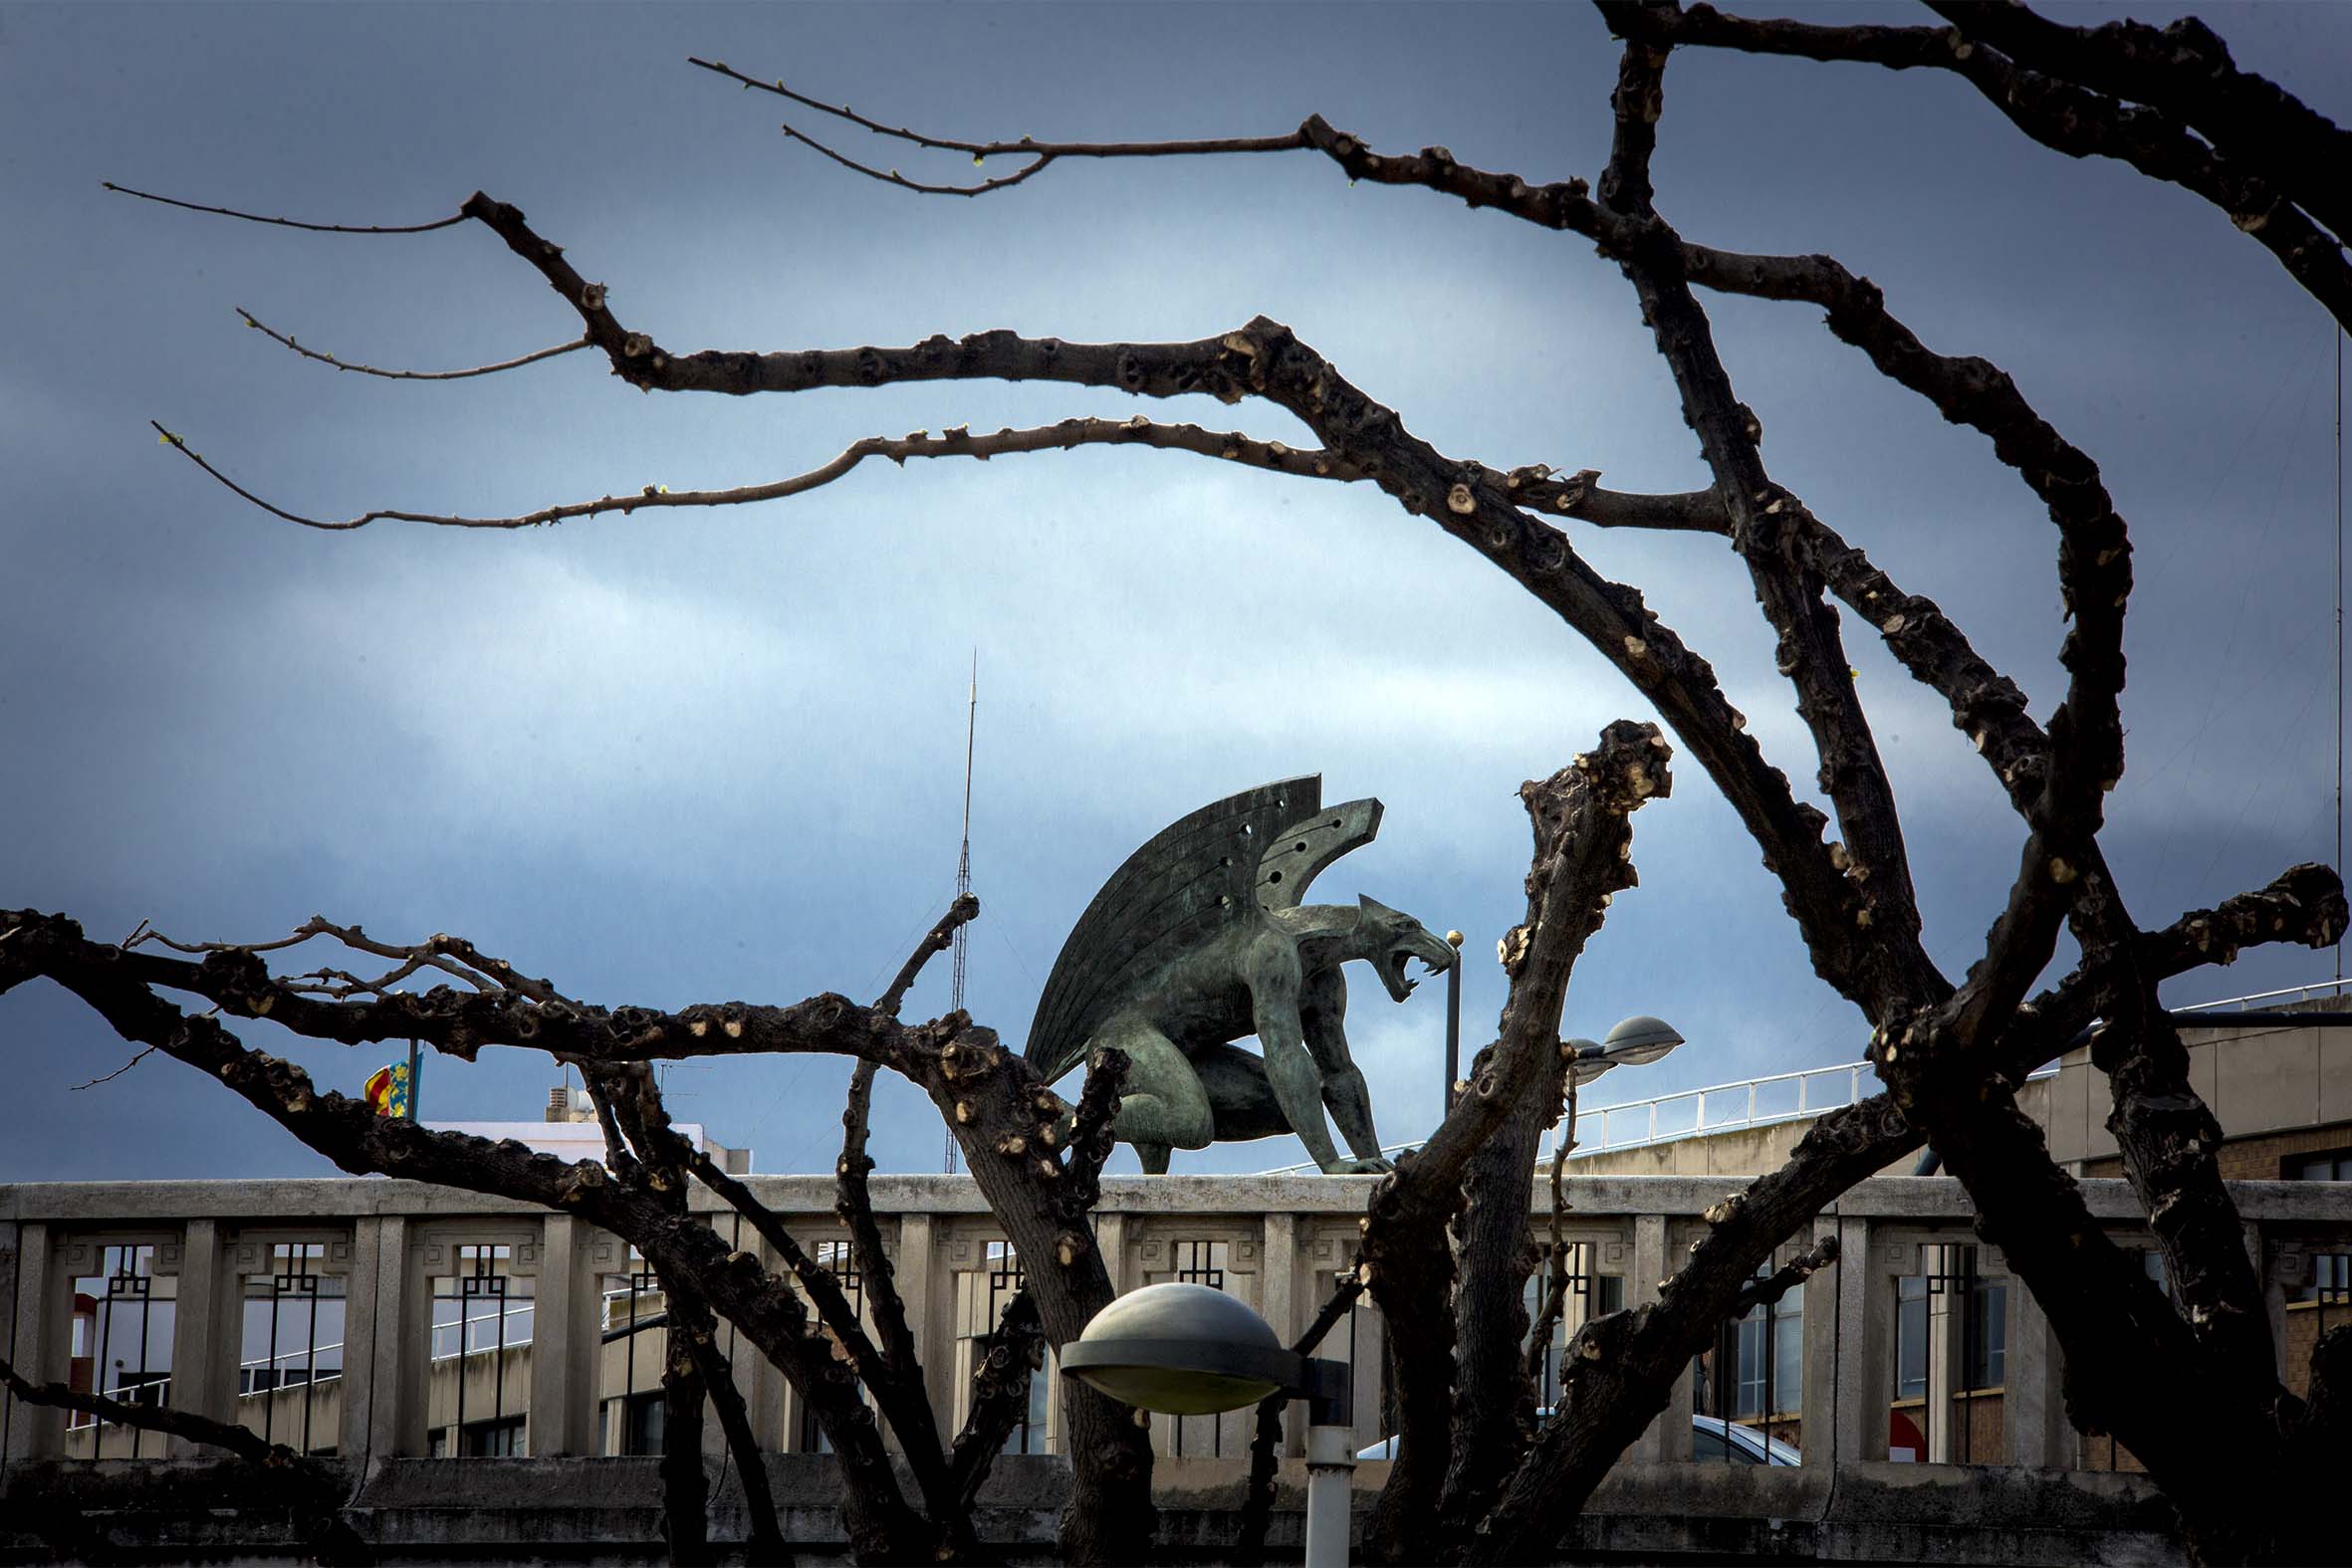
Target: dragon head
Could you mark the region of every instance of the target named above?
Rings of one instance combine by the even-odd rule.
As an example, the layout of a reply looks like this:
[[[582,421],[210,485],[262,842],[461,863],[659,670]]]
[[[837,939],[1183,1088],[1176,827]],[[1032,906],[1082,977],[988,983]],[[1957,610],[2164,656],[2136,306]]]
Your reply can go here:
[[[1409,961],[1420,958],[1429,973],[1443,972],[1458,961],[1458,953],[1443,937],[1428,930],[1411,916],[1361,895],[1351,956],[1372,963],[1393,1001],[1404,1002],[1417,985],[1417,978],[1408,978],[1406,972]]]

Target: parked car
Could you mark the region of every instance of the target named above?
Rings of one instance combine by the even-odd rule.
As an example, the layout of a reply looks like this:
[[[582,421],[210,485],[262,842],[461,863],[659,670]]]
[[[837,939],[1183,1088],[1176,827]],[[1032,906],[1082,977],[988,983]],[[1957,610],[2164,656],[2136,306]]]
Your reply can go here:
[[[1735,1422],[1727,1424],[1723,1418],[1694,1414],[1691,1418],[1693,1429],[1693,1459],[1698,1461],[1795,1466],[1801,1463],[1799,1450],[1776,1439],[1767,1441],[1761,1433]],[[1393,1435],[1358,1452],[1358,1461],[1387,1460],[1395,1457],[1397,1440]],[[1548,1407],[1537,1412],[1538,1421],[1547,1420],[1552,1413]]]

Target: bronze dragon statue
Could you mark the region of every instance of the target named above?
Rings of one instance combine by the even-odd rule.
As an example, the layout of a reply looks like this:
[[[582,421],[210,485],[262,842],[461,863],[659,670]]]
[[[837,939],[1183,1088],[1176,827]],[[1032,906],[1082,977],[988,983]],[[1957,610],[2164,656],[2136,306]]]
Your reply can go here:
[[[1370,797],[1323,809],[1318,775],[1264,784],[1193,811],[1143,844],[1103,885],[1066,940],[1042,996],[1024,1054],[1052,1082],[1104,1046],[1124,1051],[1133,1063],[1113,1131],[1135,1147],[1147,1174],[1165,1174],[1172,1149],[1296,1133],[1325,1174],[1385,1172],[1364,1078],[1349,1055],[1344,1029],[1346,961],[1370,962],[1393,1001],[1403,1002],[1417,983],[1405,973],[1414,958],[1436,973],[1457,961],[1455,949],[1411,917],[1364,897],[1354,905],[1305,905],[1302,895],[1322,868],[1375,837],[1383,807]],[[1326,1108],[1354,1156],[1338,1156],[1323,1116]],[[1255,1033],[1262,1055],[1232,1043]]]

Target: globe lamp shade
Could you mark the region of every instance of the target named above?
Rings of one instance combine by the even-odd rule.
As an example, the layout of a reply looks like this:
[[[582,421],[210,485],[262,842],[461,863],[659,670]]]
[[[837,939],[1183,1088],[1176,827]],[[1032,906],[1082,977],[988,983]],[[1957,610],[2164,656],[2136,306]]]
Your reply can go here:
[[[1267,1321],[1238,1298],[1199,1283],[1173,1282],[1145,1287],[1118,1298],[1097,1313],[1078,1339],[1063,1348],[1061,1370],[1120,1402],[1147,1411],[1181,1416],[1218,1414],[1251,1406],[1280,1391],[1298,1389],[1303,1379],[1303,1359],[1286,1350]]]
[[[1635,1015],[1623,1020],[1610,1030],[1603,1044],[1607,1059],[1617,1063],[1635,1065],[1648,1064],[1660,1059],[1685,1040],[1673,1027],[1655,1016]]]
[[[1562,1041],[1562,1049],[1569,1062],[1569,1078],[1572,1083],[1579,1086],[1589,1083],[1617,1064],[1617,1060],[1605,1054],[1601,1045],[1591,1040],[1579,1037]]]

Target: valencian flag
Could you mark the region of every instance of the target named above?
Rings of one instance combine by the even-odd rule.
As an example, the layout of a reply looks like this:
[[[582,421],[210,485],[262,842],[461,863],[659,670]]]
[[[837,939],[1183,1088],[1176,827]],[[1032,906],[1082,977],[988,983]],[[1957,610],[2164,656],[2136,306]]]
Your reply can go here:
[[[363,1097],[377,1115],[405,1120],[409,1115],[413,1092],[410,1063],[404,1061],[381,1067],[367,1079],[363,1087]]]

